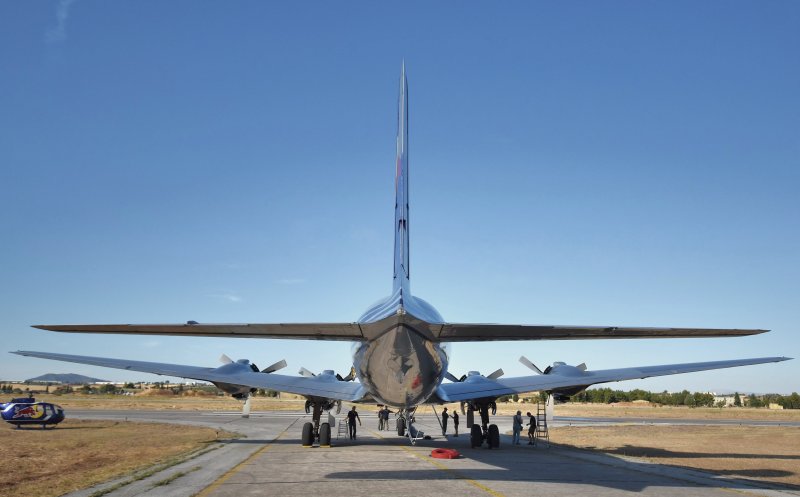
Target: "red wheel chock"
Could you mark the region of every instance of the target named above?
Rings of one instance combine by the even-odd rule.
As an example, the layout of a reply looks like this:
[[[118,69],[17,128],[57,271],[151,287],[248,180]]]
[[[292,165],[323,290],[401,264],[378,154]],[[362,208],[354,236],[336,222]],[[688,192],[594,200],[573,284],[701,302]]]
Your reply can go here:
[[[456,450],[452,449],[444,449],[438,448],[440,449],[435,449],[431,452],[430,456],[434,458],[445,459],[455,459],[460,457],[460,453]]]

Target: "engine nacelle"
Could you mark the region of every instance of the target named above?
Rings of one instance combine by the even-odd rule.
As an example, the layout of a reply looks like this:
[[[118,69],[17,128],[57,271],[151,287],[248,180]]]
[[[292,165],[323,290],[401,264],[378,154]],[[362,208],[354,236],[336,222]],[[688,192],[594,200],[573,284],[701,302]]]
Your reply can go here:
[[[579,393],[586,389],[589,386],[579,386],[566,389],[556,391],[548,392],[553,396],[555,403],[563,403],[569,401],[570,397]]]
[[[235,398],[240,400],[245,398],[251,393],[253,393],[257,390],[248,386],[231,384],[219,382],[212,382],[216,387]]]

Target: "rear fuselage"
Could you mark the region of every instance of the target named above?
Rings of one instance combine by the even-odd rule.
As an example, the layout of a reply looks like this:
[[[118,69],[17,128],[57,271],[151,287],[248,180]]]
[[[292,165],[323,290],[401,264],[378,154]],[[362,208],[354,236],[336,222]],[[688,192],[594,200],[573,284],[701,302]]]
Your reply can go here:
[[[434,339],[430,328],[444,322],[438,312],[429,304],[421,299],[415,298],[399,289],[393,295],[369,308],[358,321],[367,340],[356,345],[353,360],[359,381],[364,385],[377,402],[400,408],[410,408],[428,401],[434,394],[447,372],[448,350]]]

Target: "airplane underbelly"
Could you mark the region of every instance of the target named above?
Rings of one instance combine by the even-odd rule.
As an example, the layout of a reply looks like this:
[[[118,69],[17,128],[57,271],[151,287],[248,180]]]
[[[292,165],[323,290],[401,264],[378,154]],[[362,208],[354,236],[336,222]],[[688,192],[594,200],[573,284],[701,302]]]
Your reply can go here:
[[[431,397],[441,382],[447,366],[447,355],[438,345],[405,326],[399,325],[373,341],[364,343],[356,353],[355,364],[359,379],[378,401],[396,407],[406,408],[421,404]]]

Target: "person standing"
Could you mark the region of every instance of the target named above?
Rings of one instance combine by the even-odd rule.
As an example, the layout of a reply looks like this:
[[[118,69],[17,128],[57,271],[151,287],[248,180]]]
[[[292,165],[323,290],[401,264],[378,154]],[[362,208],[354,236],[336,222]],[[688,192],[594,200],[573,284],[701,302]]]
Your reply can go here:
[[[390,410],[389,410],[388,406],[384,406],[384,408],[382,412],[384,423],[384,430],[389,430],[389,414],[395,412]]]
[[[356,438],[356,431],[357,431],[355,423],[357,419],[360,426],[361,424],[359,415],[356,411],[356,406],[352,406],[352,409],[347,414],[349,429],[350,439],[355,440]]]
[[[442,435],[446,437],[447,426],[449,415],[447,411],[447,410],[446,406],[443,410],[442,415]]]
[[[458,437],[459,417],[458,412],[454,411],[452,415],[454,431],[454,437]]]
[[[521,411],[518,410],[516,414],[513,418],[513,429],[512,444],[520,445],[520,435],[523,423],[521,415]]]
[[[529,440],[528,445],[535,445],[535,437],[537,425],[537,421],[536,417],[531,414],[531,412],[526,412],[527,416],[529,417],[529,421],[528,425],[529,427],[528,434]]]

